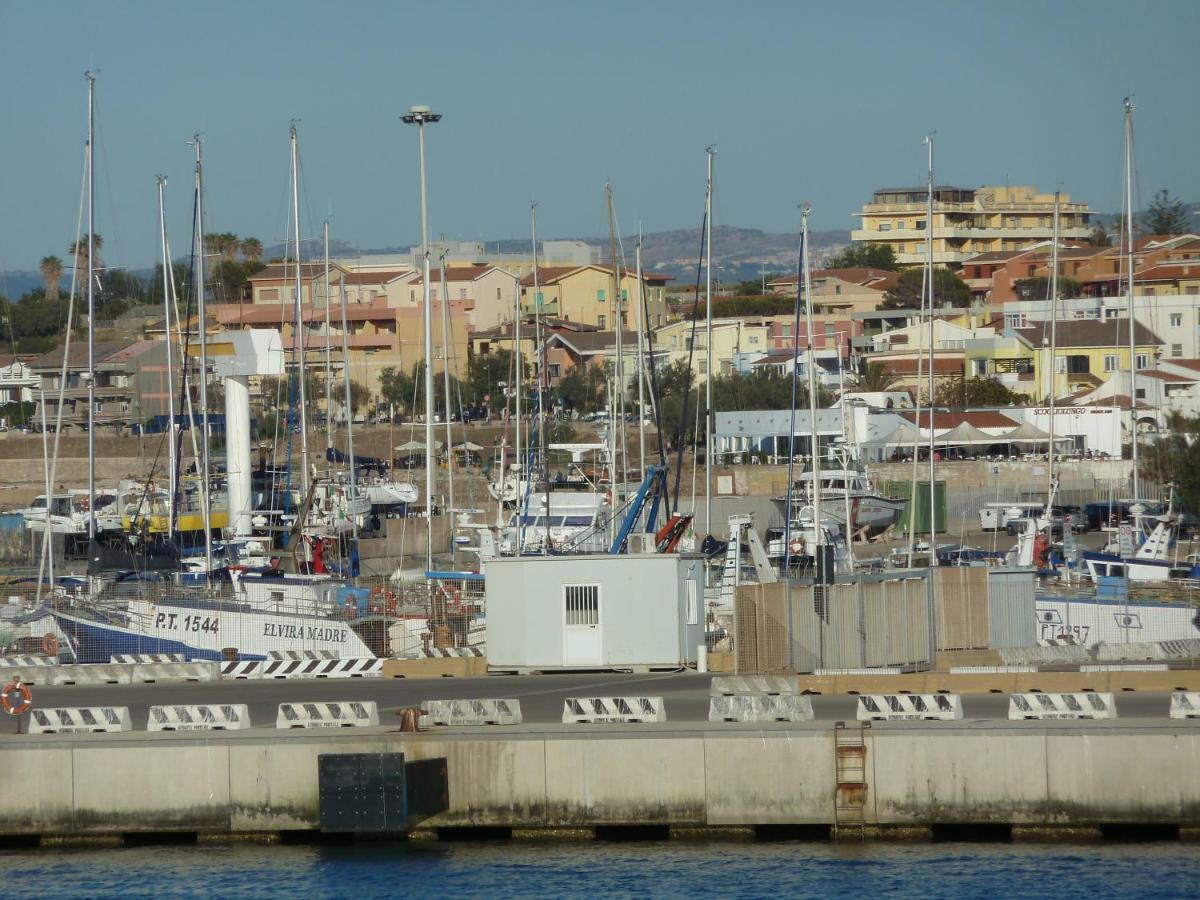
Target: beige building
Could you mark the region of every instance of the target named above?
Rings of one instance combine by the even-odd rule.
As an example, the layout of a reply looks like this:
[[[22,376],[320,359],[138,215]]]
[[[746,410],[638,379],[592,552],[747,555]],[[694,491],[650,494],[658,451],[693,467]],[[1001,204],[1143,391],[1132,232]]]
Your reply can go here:
[[[771,348],[771,318],[731,318],[713,320],[713,375],[728,375],[740,369],[741,357],[751,358],[767,354]],[[690,353],[696,380],[700,382],[707,374],[707,333],[704,321],[680,320],[655,331],[653,345],[655,351],[665,354],[667,365],[680,361],[687,362]],[[693,325],[695,327],[693,352]]]
[[[489,330],[505,322],[511,322],[515,316],[518,282],[517,276],[505,270],[490,266],[453,266],[447,265],[444,276],[446,292],[452,302],[461,304],[467,316],[467,327],[473,331]],[[419,307],[423,296],[423,275],[416,273],[405,279],[403,306]],[[440,309],[443,274],[441,269],[431,269],[431,297],[436,309]]]
[[[623,327],[636,329],[639,311],[636,273],[626,269],[621,272],[619,303],[614,297],[612,268],[598,265],[587,265],[574,267],[539,267],[536,293],[532,273],[522,278],[520,283],[522,312],[529,315],[536,312],[569,321],[595,325],[601,330],[610,330],[619,318]],[[666,324],[668,311],[665,296],[665,287],[672,277],[655,273],[642,273],[648,317],[646,324],[651,329]]]
[[[1024,250],[1053,237],[1054,193],[1040,193],[1033,186],[985,186],[975,189],[942,186],[934,188],[933,227],[933,255],[935,264],[959,264],[981,253]],[[860,227],[851,233],[852,240],[874,245],[889,244],[901,265],[916,265],[926,262],[927,190],[924,186],[912,188],[886,188],[875,191],[872,199],[857,215],[861,220]],[[1065,241],[1088,238],[1092,213],[1086,203],[1072,202],[1067,194],[1060,195],[1060,238]]]

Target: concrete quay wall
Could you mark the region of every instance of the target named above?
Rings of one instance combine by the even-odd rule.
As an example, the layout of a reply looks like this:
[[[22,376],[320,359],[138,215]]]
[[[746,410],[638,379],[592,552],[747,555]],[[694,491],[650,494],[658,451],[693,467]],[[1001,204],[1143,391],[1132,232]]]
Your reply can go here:
[[[350,734],[276,734],[265,730],[204,738],[185,734],[10,738],[0,745],[0,835],[68,836],[169,831],[228,834],[309,830],[319,828],[317,756],[324,753],[404,752],[408,759],[448,758],[450,807],[420,827],[550,829],[627,825],[695,827],[834,824],[835,765],[833,732],[829,728],[688,730],[644,727],[560,732],[427,733],[415,735],[370,728]],[[1200,729],[1183,726],[1071,728],[1020,723],[1009,727],[876,727],[867,731],[865,823],[879,827],[972,824],[1077,827],[1111,824],[1200,825]]]

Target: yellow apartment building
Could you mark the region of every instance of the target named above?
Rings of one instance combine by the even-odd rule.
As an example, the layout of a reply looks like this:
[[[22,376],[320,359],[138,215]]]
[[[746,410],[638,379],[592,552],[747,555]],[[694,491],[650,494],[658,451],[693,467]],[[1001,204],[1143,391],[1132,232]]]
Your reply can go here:
[[[522,278],[520,283],[522,312],[528,315],[538,313],[569,321],[593,325],[602,330],[611,330],[618,318],[624,328],[637,329],[639,309],[636,272],[626,269],[621,272],[619,302],[614,296],[612,268],[599,265],[584,265],[569,267],[539,267],[536,292],[532,273]],[[667,323],[666,284],[672,277],[655,273],[642,273],[648,318],[645,324],[649,328],[659,327]]]
[[[981,253],[1024,250],[1053,237],[1054,194],[1040,193],[1034,186],[984,186],[976,189],[942,186],[934,188],[932,235],[934,263],[956,265]],[[862,222],[851,234],[852,241],[891,246],[899,263],[906,266],[920,265],[926,260],[927,216],[927,189],[923,186],[911,188],[886,188],[875,191],[871,200],[856,215]],[[1060,238],[1065,241],[1087,239],[1092,212],[1086,203],[1072,201],[1067,194],[1060,195]]]

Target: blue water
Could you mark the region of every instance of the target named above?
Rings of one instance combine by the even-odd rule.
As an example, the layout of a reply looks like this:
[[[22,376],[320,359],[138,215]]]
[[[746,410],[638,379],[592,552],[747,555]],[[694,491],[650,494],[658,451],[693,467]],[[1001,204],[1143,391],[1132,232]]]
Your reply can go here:
[[[230,898],[358,898],[419,896],[518,897],[850,897],[979,898],[1012,897],[1094,898],[1105,896],[1152,898],[1195,897],[1200,890],[1200,846],[1175,843],[1112,845],[839,844],[811,843],[739,844],[741,843],[623,843],[364,844],[341,846],[200,846],[127,849],[0,851],[0,895],[6,898],[187,897]]]

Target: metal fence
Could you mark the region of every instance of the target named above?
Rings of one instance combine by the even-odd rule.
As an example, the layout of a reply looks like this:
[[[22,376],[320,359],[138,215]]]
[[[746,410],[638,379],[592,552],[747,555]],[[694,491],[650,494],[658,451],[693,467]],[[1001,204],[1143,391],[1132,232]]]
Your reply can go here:
[[[928,572],[913,570],[884,575],[839,576],[833,585],[817,585],[808,580],[789,579],[766,585],[744,585],[738,588],[734,621],[734,644],[738,672],[808,672],[886,667],[907,670],[929,669],[935,660],[933,598]]]
[[[1104,579],[1097,586],[1042,588],[1031,568],[967,566],[839,578],[836,584],[824,587],[796,580],[763,585],[746,584],[737,588],[733,635],[737,672],[834,672],[859,669],[913,671],[940,665],[1004,665],[1012,662],[1058,664],[1068,657],[1076,664],[1114,660],[1186,661],[1200,657],[1200,589],[1185,585],[1127,585],[1122,579]]]

